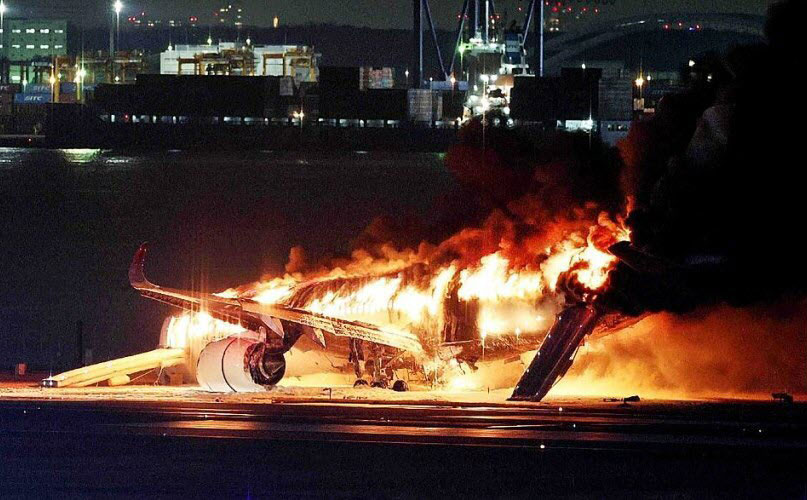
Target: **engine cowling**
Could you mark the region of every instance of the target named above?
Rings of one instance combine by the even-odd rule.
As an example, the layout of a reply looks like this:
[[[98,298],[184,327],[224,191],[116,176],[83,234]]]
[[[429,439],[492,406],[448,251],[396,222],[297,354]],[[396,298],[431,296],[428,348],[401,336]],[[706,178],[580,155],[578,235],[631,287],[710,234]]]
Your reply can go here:
[[[239,335],[230,337],[208,344],[200,353],[197,365],[197,381],[202,388],[214,392],[259,392],[277,384],[285,373],[285,360],[282,353],[268,351],[266,344],[253,337]]]

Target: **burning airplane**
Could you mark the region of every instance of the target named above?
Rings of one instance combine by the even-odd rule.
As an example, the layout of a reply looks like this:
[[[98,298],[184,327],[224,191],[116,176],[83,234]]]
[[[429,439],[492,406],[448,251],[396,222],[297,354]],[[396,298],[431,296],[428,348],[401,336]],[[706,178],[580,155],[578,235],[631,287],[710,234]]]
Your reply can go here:
[[[135,254],[129,273],[130,283],[142,296],[178,308],[184,314],[167,320],[160,350],[59,374],[42,381],[45,387],[81,386],[106,381],[113,385],[127,383],[132,374],[155,368],[196,367],[189,371],[203,389],[221,392],[249,392],[274,387],[286,373],[286,355],[292,350],[325,353],[355,374],[357,385],[408,390],[408,382],[399,374],[405,369],[417,379],[433,384],[442,382],[449,366],[474,371],[478,362],[509,358],[535,350],[544,341],[533,364],[553,365],[542,378],[558,380],[571,363],[571,356],[584,336],[595,328],[602,316],[590,302],[608,282],[608,272],[617,259],[601,246],[628,238],[624,229],[603,214],[587,235],[572,233],[563,241],[545,249],[532,264],[515,267],[502,250],[486,255],[471,264],[455,260],[446,263],[414,262],[378,274],[358,275],[339,269],[312,279],[286,277],[212,295],[157,286],[145,278],[144,267],[148,247],[145,243]],[[550,318],[563,306],[562,290],[576,305],[569,310],[584,311],[589,320],[563,343],[561,350],[548,347],[560,335],[558,326],[543,340]],[[533,380],[540,371],[531,366],[513,397],[541,399],[552,384],[533,389]],[[559,316],[559,325],[567,325],[568,310]]]
[[[579,158],[594,151],[588,137],[583,145],[570,142],[565,152],[528,169],[500,153],[509,136],[488,136],[488,145],[474,136],[474,122],[463,131],[468,139],[448,154],[446,164],[459,180],[495,208],[481,225],[470,225],[436,245],[425,243],[405,251],[389,244],[355,251],[349,260],[335,261],[317,270],[288,269],[288,274],[212,295],[160,287],[147,281],[143,272],[146,246],[137,251],[130,272],[131,285],[145,297],[171,305],[183,313],[167,322],[159,350],[72,371],[42,381],[49,387],[128,383],[132,374],[151,369],[185,367],[203,388],[216,391],[261,391],[281,382],[293,350],[323,355],[329,364],[354,373],[357,385],[406,388],[401,370],[416,373],[432,384],[444,383],[453,371],[474,371],[481,361],[520,358],[535,350],[511,397],[539,401],[571,365],[579,345],[588,335],[618,330],[625,320],[660,311],[680,313],[715,304],[741,306],[784,297],[804,298],[807,268],[792,256],[799,245],[779,243],[802,228],[804,171],[792,162],[801,155],[801,127],[759,127],[759,123],[790,123],[803,114],[775,104],[778,95],[797,95],[798,79],[769,79],[796,59],[803,2],[789,1],[774,7],[767,29],[768,45],[737,49],[722,60],[697,60],[688,69],[689,90],[663,98],[654,117],[636,123],[621,148],[618,166]]]

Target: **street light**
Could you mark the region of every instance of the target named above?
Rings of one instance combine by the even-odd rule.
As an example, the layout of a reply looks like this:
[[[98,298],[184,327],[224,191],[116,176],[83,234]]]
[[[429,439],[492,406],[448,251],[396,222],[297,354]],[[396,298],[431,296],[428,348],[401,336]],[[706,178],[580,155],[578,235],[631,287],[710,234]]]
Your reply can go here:
[[[113,5],[113,8],[116,14],[116,41],[115,45],[116,51],[119,50],[120,28],[120,14],[123,9],[123,5],[120,0],[116,0]]]
[[[299,112],[294,110],[293,114],[293,118],[299,120],[300,130],[300,134],[302,138],[304,122],[305,114],[302,108],[301,108]]]

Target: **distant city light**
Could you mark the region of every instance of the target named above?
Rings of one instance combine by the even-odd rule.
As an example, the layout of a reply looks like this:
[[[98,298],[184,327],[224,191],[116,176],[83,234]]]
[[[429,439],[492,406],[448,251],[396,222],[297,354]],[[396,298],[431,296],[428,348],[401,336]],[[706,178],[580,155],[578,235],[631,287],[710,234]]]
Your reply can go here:
[[[585,63],[584,62],[581,66],[581,67],[584,71],[587,67]]]
[[[688,63],[688,64],[690,68],[695,66],[696,64],[696,62],[694,60],[690,59]]]
[[[645,82],[645,80],[643,76],[639,76],[635,81],[635,85],[639,88],[641,89],[643,86]]]
[[[273,19],[273,26],[275,29],[279,27],[279,18],[276,14]]]

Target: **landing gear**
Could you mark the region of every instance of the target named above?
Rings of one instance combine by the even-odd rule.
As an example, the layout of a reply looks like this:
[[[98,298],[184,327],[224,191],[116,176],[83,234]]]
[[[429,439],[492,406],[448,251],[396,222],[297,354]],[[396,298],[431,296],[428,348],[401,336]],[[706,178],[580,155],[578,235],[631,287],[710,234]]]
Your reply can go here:
[[[349,360],[353,365],[355,374],[357,378],[361,378],[365,363],[364,362],[365,358],[364,354],[363,341],[358,339],[351,338],[349,342],[350,351]]]
[[[408,382],[399,379],[392,383],[395,374],[392,363],[399,359],[399,355],[385,353],[384,347],[377,344],[368,344],[369,354],[365,359],[363,342],[356,340],[351,340],[351,346],[350,360],[353,364],[358,379],[354,382],[354,388],[363,387],[369,387],[385,389],[391,389],[397,392],[404,392],[409,390]],[[362,375],[369,376],[369,383],[366,378],[362,378]]]
[[[407,392],[409,389],[408,383],[404,380],[400,379],[395,381],[392,387],[392,390],[398,392]]]
[[[386,378],[381,378],[383,379],[373,380],[371,383],[371,387],[384,389],[388,388],[388,382]]]

